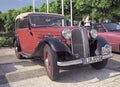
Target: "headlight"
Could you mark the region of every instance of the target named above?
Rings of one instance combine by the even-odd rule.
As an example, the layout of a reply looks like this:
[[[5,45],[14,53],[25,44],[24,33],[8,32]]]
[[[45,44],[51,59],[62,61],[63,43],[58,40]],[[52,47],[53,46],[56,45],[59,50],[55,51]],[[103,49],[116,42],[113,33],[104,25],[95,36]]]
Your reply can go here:
[[[104,55],[108,54],[112,52],[112,46],[111,46],[108,44],[107,44],[103,47],[102,48],[102,55]]]
[[[72,35],[71,34],[71,30],[67,29],[64,29],[62,32],[62,36],[66,39],[70,39]]]
[[[98,35],[97,31],[94,29],[93,30],[92,28],[91,33],[92,38],[96,38]]]

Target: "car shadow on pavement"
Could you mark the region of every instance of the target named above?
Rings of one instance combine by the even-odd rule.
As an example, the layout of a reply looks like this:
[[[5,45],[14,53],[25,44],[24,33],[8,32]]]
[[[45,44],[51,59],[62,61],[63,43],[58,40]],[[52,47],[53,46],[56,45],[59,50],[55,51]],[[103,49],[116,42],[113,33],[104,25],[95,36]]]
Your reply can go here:
[[[65,68],[61,71],[59,79],[57,82],[67,83],[71,83],[82,82],[87,81],[91,83],[95,83],[98,82],[111,78],[115,77],[120,75],[120,62],[115,61],[111,59],[110,59],[107,65],[104,69],[98,70],[93,69],[90,65],[82,66],[78,65],[80,66],[76,66],[68,67],[65,69]],[[114,65],[114,66],[112,65],[113,63]],[[73,68],[74,67],[76,68]]]

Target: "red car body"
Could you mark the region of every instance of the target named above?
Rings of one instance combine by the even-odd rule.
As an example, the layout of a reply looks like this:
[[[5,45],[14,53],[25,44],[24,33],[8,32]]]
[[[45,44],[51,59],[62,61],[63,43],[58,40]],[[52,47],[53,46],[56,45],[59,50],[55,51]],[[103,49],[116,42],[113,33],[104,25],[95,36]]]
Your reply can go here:
[[[114,23],[103,23],[99,24],[95,24],[94,27],[98,32],[98,35],[105,38],[108,42],[109,40],[110,45],[111,43],[112,49],[114,52],[120,52],[120,24]]]
[[[41,40],[42,40],[46,37],[50,36],[54,36],[58,38],[62,38],[60,37],[61,33],[61,30],[62,32],[63,28],[57,28],[57,30],[58,31],[54,31],[56,28],[52,27],[52,28],[47,27],[45,28],[35,28],[34,30],[34,28],[31,30],[28,29],[16,30],[16,33],[20,35],[19,36],[20,43],[24,43],[25,44],[21,44],[21,49],[22,49],[24,53],[31,54],[29,55],[33,54],[34,50],[35,52],[35,47],[37,47],[37,46]],[[29,33],[32,32],[32,34],[35,36],[33,36]],[[46,30],[47,29],[47,32]]]
[[[16,56],[19,58],[33,58],[38,57],[44,60],[46,70],[48,75],[51,80],[56,80],[59,74],[59,67],[57,66],[67,66],[81,64],[91,64],[92,67],[96,69],[101,69],[105,67],[107,63],[108,59],[108,58],[112,57],[111,48],[110,44],[103,38],[98,36],[94,35],[94,32],[89,35],[88,36],[87,30],[81,27],[68,27],[66,23],[66,19],[63,15],[48,13],[35,13],[29,12],[31,13],[23,13],[17,16],[16,19],[15,34],[15,38],[14,43]]]

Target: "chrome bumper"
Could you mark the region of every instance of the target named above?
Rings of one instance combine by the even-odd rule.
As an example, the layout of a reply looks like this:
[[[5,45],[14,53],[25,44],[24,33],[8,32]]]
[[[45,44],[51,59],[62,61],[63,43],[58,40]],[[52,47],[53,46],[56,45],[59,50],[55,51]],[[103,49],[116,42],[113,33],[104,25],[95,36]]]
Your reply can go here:
[[[80,58],[80,59],[68,61],[61,62],[57,62],[57,65],[60,66],[67,66],[80,64],[84,64],[84,60],[83,62],[84,58]],[[111,53],[106,55],[101,55],[98,57],[102,57],[102,60],[107,59],[113,57],[113,54]],[[97,57],[99,56],[95,56],[93,57]],[[89,58],[89,57],[88,56],[88,58]]]

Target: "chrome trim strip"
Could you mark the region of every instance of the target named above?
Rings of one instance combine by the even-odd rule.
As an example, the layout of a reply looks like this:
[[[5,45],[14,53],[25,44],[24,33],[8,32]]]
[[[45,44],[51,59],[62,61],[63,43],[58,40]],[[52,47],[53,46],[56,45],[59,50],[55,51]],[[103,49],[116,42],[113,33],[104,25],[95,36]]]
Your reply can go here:
[[[81,30],[83,41],[83,47],[84,51],[83,49],[84,53],[84,57],[86,57],[85,50],[86,52],[85,47],[85,37],[82,35],[84,35],[84,31],[82,30]]]
[[[71,36],[71,45],[72,53],[73,54],[74,54],[73,49],[73,45],[72,42],[73,44],[72,35]],[[71,30],[71,33],[72,33],[73,30]]]
[[[102,59],[105,59],[110,58],[114,56],[111,52],[109,55],[103,55]]]
[[[84,44],[87,43],[87,42],[85,42],[86,38],[85,38],[85,34],[88,35],[87,30],[85,29],[82,30],[82,32],[81,32],[83,36],[82,37],[83,37],[84,57],[88,57],[88,56],[86,52],[87,52],[87,50],[89,50],[89,52],[91,51],[89,50],[89,42],[88,42],[88,45]],[[88,49],[86,49],[86,46],[88,46],[87,48],[88,48]],[[87,40],[88,40],[88,36],[87,36]],[[87,31],[85,32],[85,30]],[[90,54],[90,53],[89,53]]]
[[[58,66],[68,66],[72,65],[83,64],[83,59],[85,58],[81,58],[79,59],[70,61],[58,62],[57,63]],[[102,59],[105,59],[113,57],[113,54],[111,53],[107,55],[101,55]],[[98,56],[93,56],[96,57]],[[88,56],[88,58],[89,58],[89,57]]]

